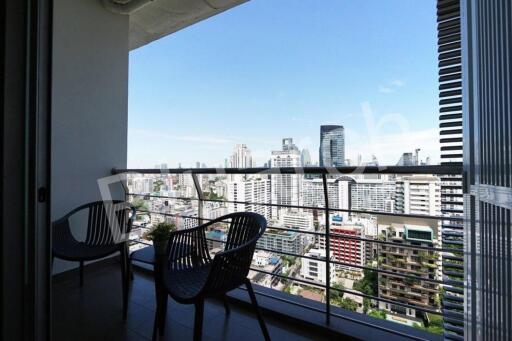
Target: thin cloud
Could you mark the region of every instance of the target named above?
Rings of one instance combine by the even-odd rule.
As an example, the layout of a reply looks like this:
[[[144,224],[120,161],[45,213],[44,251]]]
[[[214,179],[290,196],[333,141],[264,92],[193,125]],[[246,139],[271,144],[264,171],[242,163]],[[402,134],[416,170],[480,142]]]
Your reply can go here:
[[[397,79],[392,81],[391,80],[390,85],[391,85],[395,87],[403,87],[405,84],[406,83],[402,80]]]
[[[382,93],[388,94],[394,92],[394,90],[392,88],[383,86],[380,86],[378,90],[381,94]]]
[[[378,91],[381,93],[388,94],[396,92],[397,89],[402,87],[405,86],[405,82],[404,81],[399,79],[396,79],[389,82],[385,85],[383,85],[379,86]]]

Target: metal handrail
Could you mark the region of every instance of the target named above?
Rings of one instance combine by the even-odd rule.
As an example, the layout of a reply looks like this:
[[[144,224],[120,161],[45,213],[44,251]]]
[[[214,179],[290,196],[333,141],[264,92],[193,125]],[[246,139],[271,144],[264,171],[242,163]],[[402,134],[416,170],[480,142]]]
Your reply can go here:
[[[328,175],[343,174],[417,174],[430,175],[434,174],[445,175],[462,175],[462,165],[426,165],[422,166],[354,166],[332,167],[275,167],[229,168],[172,168],[168,169],[152,168],[146,169],[124,168],[112,168],[112,174],[130,173],[153,174],[215,174],[219,175],[244,174],[275,174],[279,175],[290,174],[297,174],[301,175],[308,174],[324,174]]]
[[[438,252],[458,252],[451,249],[435,248],[407,245],[384,241],[330,233],[330,211],[377,215],[396,216],[447,221],[462,221],[462,217],[453,217],[405,214],[374,211],[333,208],[329,207],[328,185],[327,176],[332,175],[363,174],[423,174],[462,175],[462,169],[461,165],[437,165],[433,166],[395,166],[375,167],[371,166],[359,167],[320,167],[240,168],[185,168],[163,169],[112,169],[112,174],[130,173],[153,174],[191,174],[198,198],[186,197],[179,197],[157,196],[148,194],[126,193],[127,196],[156,197],[177,200],[193,200],[198,201],[198,217],[155,212],[157,214],[195,219],[200,223],[208,219],[203,216],[204,202],[217,202],[235,204],[245,204],[275,207],[295,208],[324,211],[325,217],[325,231],[321,233],[316,232],[310,234],[323,235],[326,239],[326,255],[330,255],[330,238],[334,237],[342,239],[355,240],[399,247],[408,247]],[[265,175],[272,174],[277,175],[294,174],[299,175],[312,174],[321,174],[325,207],[311,207],[300,205],[285,205],[270,203],[258,203],[205,198],[197,174],[215,174],[219,175],[238,174],[258,174]],[[251,268],[251,270],[266,273],[270,275],[325,288],[326,294],[326,301],[325,306],[326,324],[330,324],[330,318],[332,314],[330,309],[331,289],[349,293],[376,300],[415,309],[421,311],[442,315],[442,312],[424,308],[397,301],[389,300],[378,297],[344,289],[331,288],[330,281],[331,264],[339,265],[375,271],[389,275],[409,279],[440,284],[446,283],[445,281],[404,274],[376,268],[331,260],[329,256],[322,259],[258,247],[256,248],[261,250],[305,258],[312,258],[326,263],[326,272],[325,285],[305,280],[273,273],[259,269]],[[300,233],[309,233],[313,231],[294,231]],[[215,239],[208,239],[215,242],[223,242]],[[449,284],[455,284],[451,280]]]

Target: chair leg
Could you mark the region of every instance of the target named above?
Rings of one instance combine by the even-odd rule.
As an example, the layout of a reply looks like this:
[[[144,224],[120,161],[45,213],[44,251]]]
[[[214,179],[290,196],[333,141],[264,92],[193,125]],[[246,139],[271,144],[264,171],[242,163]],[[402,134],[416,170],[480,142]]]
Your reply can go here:
[[[157,340],[159,335],[161,337],[164,335],[166,318],[167,306],[167,301],[168,297],[166,292],[156,292],[156,301],[157,305],[156,306],[154,323],[153,330],[152,340]]]
[[[196,341],[201,341],[202,337],[203,314],[204,312],[204,300],[201,300],[195,304],[195,312],[194,329],[193,340]]]
[[[132,262],[130,258],[128,258],[129,270],[130,276],[130,278],[133,282],[134,278],[133,267]]]
[[[82,261],[80,261],[79,264],[80,283],[80,286],[83,286],[84,270],[84,262]]]
[[[168,294],[161,284],[159,278],[158,273],[160,272],[159,267],[155,263],[155,277],[154,281],[156,304],[155,320],[154,322],[153,339],[155,340],[157,336],[157,332],[161,336],[163,336],[165,328],[166,316],[167,312]]]
[[[167,309],[168,300],[168,296],[167,292],[161,292],[160,295],[159,302],[160,300],[159,306],[160,304],[159,312],[160,316],[159,317],[158,323],[159,323],[158,327],[160,336],[163,336],[164,334],[166,321]]]
[[[153,326],[152,341],[156,341],[157,340],[158,324],[159,316],[158,307],[155,311],[154,324]]]
[[[123,311],[123,320],[126,320],[127,316],[128,302],[128,290],[129,292],[128,283],[127,271],[128,266],[126,256],[126,251],[123,249],[121,249],[121,267],[122,285],[122,289]]]
[[[230,315],[231,310],[230,309],[227,298],[228,297],[224,294],[222,298],[225,311],[226,316],[227,315]]]
[[[246,279],[245,284],[248,290],[249,295],[253,306],[254,306],[258,321],[263,334],[266,341],[270,341],[271,340],[265,323],[257,303],[256,297],[253,290],[252,285],[249,279]]]

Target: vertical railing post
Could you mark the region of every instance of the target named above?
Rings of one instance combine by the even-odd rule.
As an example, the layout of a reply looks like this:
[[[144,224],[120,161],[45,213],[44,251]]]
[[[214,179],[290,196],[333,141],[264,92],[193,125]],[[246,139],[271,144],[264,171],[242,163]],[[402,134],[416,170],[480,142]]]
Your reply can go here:
[[[203,192],[201,188],[199,180],[196,173],[191,173],[194,184],[198,197],[198,223],[199,225],[203,224],[203,214],[204,196]]]
[[[324,206],[325,218],[325,223],[326,259],[326,324],[329,325],[330,323],[330,288],[330,270],[331,272],[330,265],[330,232],[329,209],[328,190],[327,175],[323,172],[322,177],[324,194],[325,208]]]

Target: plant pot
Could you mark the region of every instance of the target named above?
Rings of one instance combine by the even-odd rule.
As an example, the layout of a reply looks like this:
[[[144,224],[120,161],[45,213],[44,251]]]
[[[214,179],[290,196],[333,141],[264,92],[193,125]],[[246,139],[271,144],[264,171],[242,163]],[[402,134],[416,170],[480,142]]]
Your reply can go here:
[[[155,255],[162,256],[160,255],[165,255],[167,249],[168,241],[169,240],[162,240],[156,241],[157,240],[153,241],[153,246],[155,251]]]

